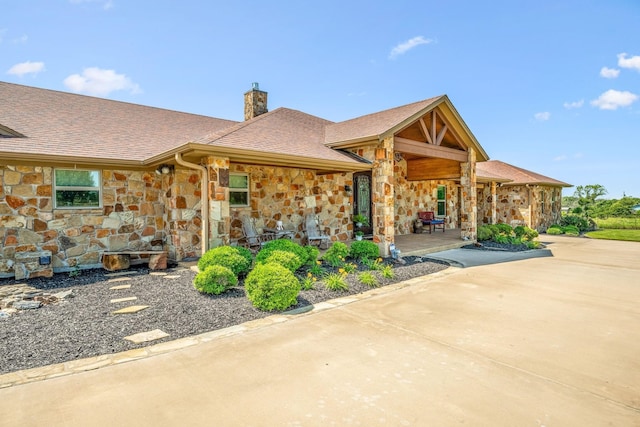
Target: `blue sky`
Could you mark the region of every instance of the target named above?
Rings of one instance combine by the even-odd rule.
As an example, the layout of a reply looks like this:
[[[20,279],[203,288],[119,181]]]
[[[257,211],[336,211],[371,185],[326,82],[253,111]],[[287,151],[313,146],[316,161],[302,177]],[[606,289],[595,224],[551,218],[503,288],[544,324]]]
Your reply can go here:
[[[392,2],[333,0],[314,2],[273,0],[266,2],[88,0],[1,0],[0,47],[0,80],[44,88],[78,93],[235,120],[243,119],[243,94],[256,81],[269,95],[269,110],[284,106],[335,121],[339,121],[446,93],[489,156],[575,185],[603,184],[610,198],[640,195],[640,0],[474,1],[397,0]],[[563,193],[573,195],[573,187]]]

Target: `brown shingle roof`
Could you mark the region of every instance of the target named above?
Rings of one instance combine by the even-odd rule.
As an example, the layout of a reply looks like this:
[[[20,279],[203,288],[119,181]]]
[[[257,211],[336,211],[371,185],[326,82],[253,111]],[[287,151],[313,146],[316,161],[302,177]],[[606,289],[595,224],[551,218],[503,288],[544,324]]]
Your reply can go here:
[[[221,147],[229,147],[255,151],[264,151],[272,153],[287,155],[294,155],[316,159],[332,160],[355,163],[359,163],[348,156],[324,145],[324,129],[333,122],[295,110],[284,108],[279,108],[272,111],[218,132],[214,133],[194,142]]]
[[[410,117],[440,100],[444,96],[439,96],[417,102],[394,108],[362,116],[349,120],[333,124],[326,127],[325,142],[330,145],[342,141],[362,140],[369,138],[373,139],[395,127]]]
[[[489,160],[491,161],[479,162],[476,165],[476,173],[478,181],[495,181],[502,182],[506,185],[522,185],[527,184],[566,187],[571,187],[572,185],[525,169],[520,168],[498,160]]]
[[[0,138],[0,152],[142,161],[211,132],[232,126],[238,122],[110,100],[0,82],[0,124],[26,136],[26,138]]]

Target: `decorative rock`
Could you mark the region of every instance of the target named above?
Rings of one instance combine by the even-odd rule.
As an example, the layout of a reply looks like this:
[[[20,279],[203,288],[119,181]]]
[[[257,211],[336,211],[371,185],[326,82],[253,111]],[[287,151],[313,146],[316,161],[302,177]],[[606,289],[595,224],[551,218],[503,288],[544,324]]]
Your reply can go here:
[[[126,269],[130,268],[130,259],[129,255],[119,254],[104,254],[103,257],[103,267],[110,271],[114,271]]]
[[[70,298],[74,297],[73,292],[73,290],[66,290],[68,291],[64,291],[54,294],[51,295],[59,300],[61,300],[66,298]]]
[[[149,259],[149,268],[152,270],[165,270],[167,267],[167,254],[168,253],[164,252],[160,254],[152,254]]]
[[[13,303],[13,308],[19,310],[36,309],[41,308],[39,307],[43,304],[39,301],[17,301]]]

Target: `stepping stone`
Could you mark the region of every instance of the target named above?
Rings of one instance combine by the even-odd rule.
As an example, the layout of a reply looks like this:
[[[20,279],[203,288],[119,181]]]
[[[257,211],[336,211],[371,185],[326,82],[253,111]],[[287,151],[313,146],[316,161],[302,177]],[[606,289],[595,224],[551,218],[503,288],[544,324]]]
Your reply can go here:
[[[138,272],[134,271],[120,271],[122,272],[118,272],[106,273],[105,276],[110,277],[124,276],[126,275],[139,274]]]
[[[140,333],[125,337],[124,339],[132,342],[137,344],[156,340],[164,338],[170,335],[159,329],[154,330]]]
[[[131,296],[133,297],[128,297],[113,299],[110,300],[110,303],[117,303],[131,301],[137,300],[137,297],[135,296]]]
[[[130,289],[131,287],[131,285],[129,284],[127,285],[121,285],[115,286],[108,288],[111,290],[115,290]]]
[[[112,312],[112,314],[134,314],[143,310],[149,307],[150,306],[142,305],[133,305],[135,306],[131,306],[117,310]]]
[[[149,274],[149,275],[156,276],[165,276],[168,274],[164,272],[152,272],[150,273]]]
[[[118,278],[110,279],[108,281],[109,283],[114,282],[120,282],[133,280],[131,278],[127,277],[120,277],[122,278]]]
[[[167,275],[163,277],[166,279],[172,279],[181,278],[181,276],[179,275]]]

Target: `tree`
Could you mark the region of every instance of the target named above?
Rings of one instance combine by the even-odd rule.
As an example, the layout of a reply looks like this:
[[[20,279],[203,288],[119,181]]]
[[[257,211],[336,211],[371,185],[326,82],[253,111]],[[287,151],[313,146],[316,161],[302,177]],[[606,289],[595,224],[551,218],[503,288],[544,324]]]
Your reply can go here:
[[[591,219],[591,214],[596,203],[597,198],[607,194],[607,190],[604,186],[597,184],[591,184],[593,185],[577,186],[573,196],[578,198],[578,202],[579,208],[574,209],[573,213],[584,216],[587,220]]]

